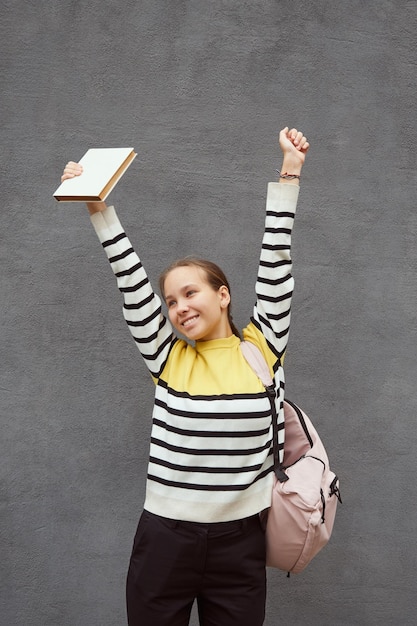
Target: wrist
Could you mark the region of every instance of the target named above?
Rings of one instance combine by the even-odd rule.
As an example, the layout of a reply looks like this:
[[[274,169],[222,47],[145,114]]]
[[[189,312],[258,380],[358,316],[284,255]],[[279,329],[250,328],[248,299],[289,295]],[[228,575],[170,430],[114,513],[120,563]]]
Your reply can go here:
[[[298,185],[299,185],[300,180],[301,176],[302,175],[291,172],[281,172],[277,169],[276,171],[278,175],[279,179],[278,179],[280,183],[286,183]]]
[[[287,172],[293,174],[300,175],[302,169],[303,163],[298,159],[291,157],[291,155],[284,155],[283,161],[282,163],[281,172]]]
[[[297,159],[291,158],[291,156],[284,155],[283,164],[282,162],[281,170],[277,170],[279,177],[279,182],[294,184],[298,185],[300,180],[302,167],[303,164]]]
[[[91,216],[95,213],[100,212],[106,209],[107,207],[106,203],[104,202],[87,202],[86,205]]]

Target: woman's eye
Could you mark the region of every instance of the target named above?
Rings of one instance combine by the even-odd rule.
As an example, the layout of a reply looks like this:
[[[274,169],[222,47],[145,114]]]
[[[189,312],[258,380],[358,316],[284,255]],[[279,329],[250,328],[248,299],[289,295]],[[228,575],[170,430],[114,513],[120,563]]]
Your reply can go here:
[[[187,297],[188,297],[192,296],[195,292],[195,290],[190,290],[186,293]]]

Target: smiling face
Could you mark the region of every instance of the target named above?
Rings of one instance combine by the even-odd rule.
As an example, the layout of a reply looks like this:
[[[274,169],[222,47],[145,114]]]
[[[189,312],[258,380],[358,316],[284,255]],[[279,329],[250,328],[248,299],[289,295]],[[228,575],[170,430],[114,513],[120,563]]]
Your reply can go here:
[[[167,273],[164,283],[164,295],[168,311],[168,315],[172,324],[178,331],[189,339],[204,341],[229,337],[233,334],[228,319],[228,308],[230,301],[230,294],[228,288],[223,284],[217,291],[208,283],[206,271],[194,265],[178,266]]]

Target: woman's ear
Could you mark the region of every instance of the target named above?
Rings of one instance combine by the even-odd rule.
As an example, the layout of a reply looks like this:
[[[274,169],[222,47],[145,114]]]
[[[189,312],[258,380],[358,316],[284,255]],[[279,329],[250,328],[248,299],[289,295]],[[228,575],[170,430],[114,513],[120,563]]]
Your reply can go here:
[[[219,288],[218,293],[220,300],[220,304],[222,308],[226,308],[229,306],[231,299],[229,289],[224,285],[223,285]]]

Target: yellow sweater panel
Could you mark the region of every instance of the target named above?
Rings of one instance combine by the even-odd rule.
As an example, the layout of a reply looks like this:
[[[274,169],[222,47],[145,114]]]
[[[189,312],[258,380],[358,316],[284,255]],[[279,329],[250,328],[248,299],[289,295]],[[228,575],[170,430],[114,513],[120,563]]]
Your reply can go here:
[[[201,342],[196,342],[195,347],[182,340],[178,340],[172,349],[166,365],[161,375],[161,380],[165,382],[175,391],[188,393],[192,396],[204,395],[205,396],[225,394],[229,395],[262,392],[264,388],[261,382],[254,374],[243,355],[240,348],[240,339],[233,334],[231,337]],[[251,322],[243,331],[244,339],[250,341],[259,347],[269,364],[272,376],[276,357],[268,347],[264,337]]]

